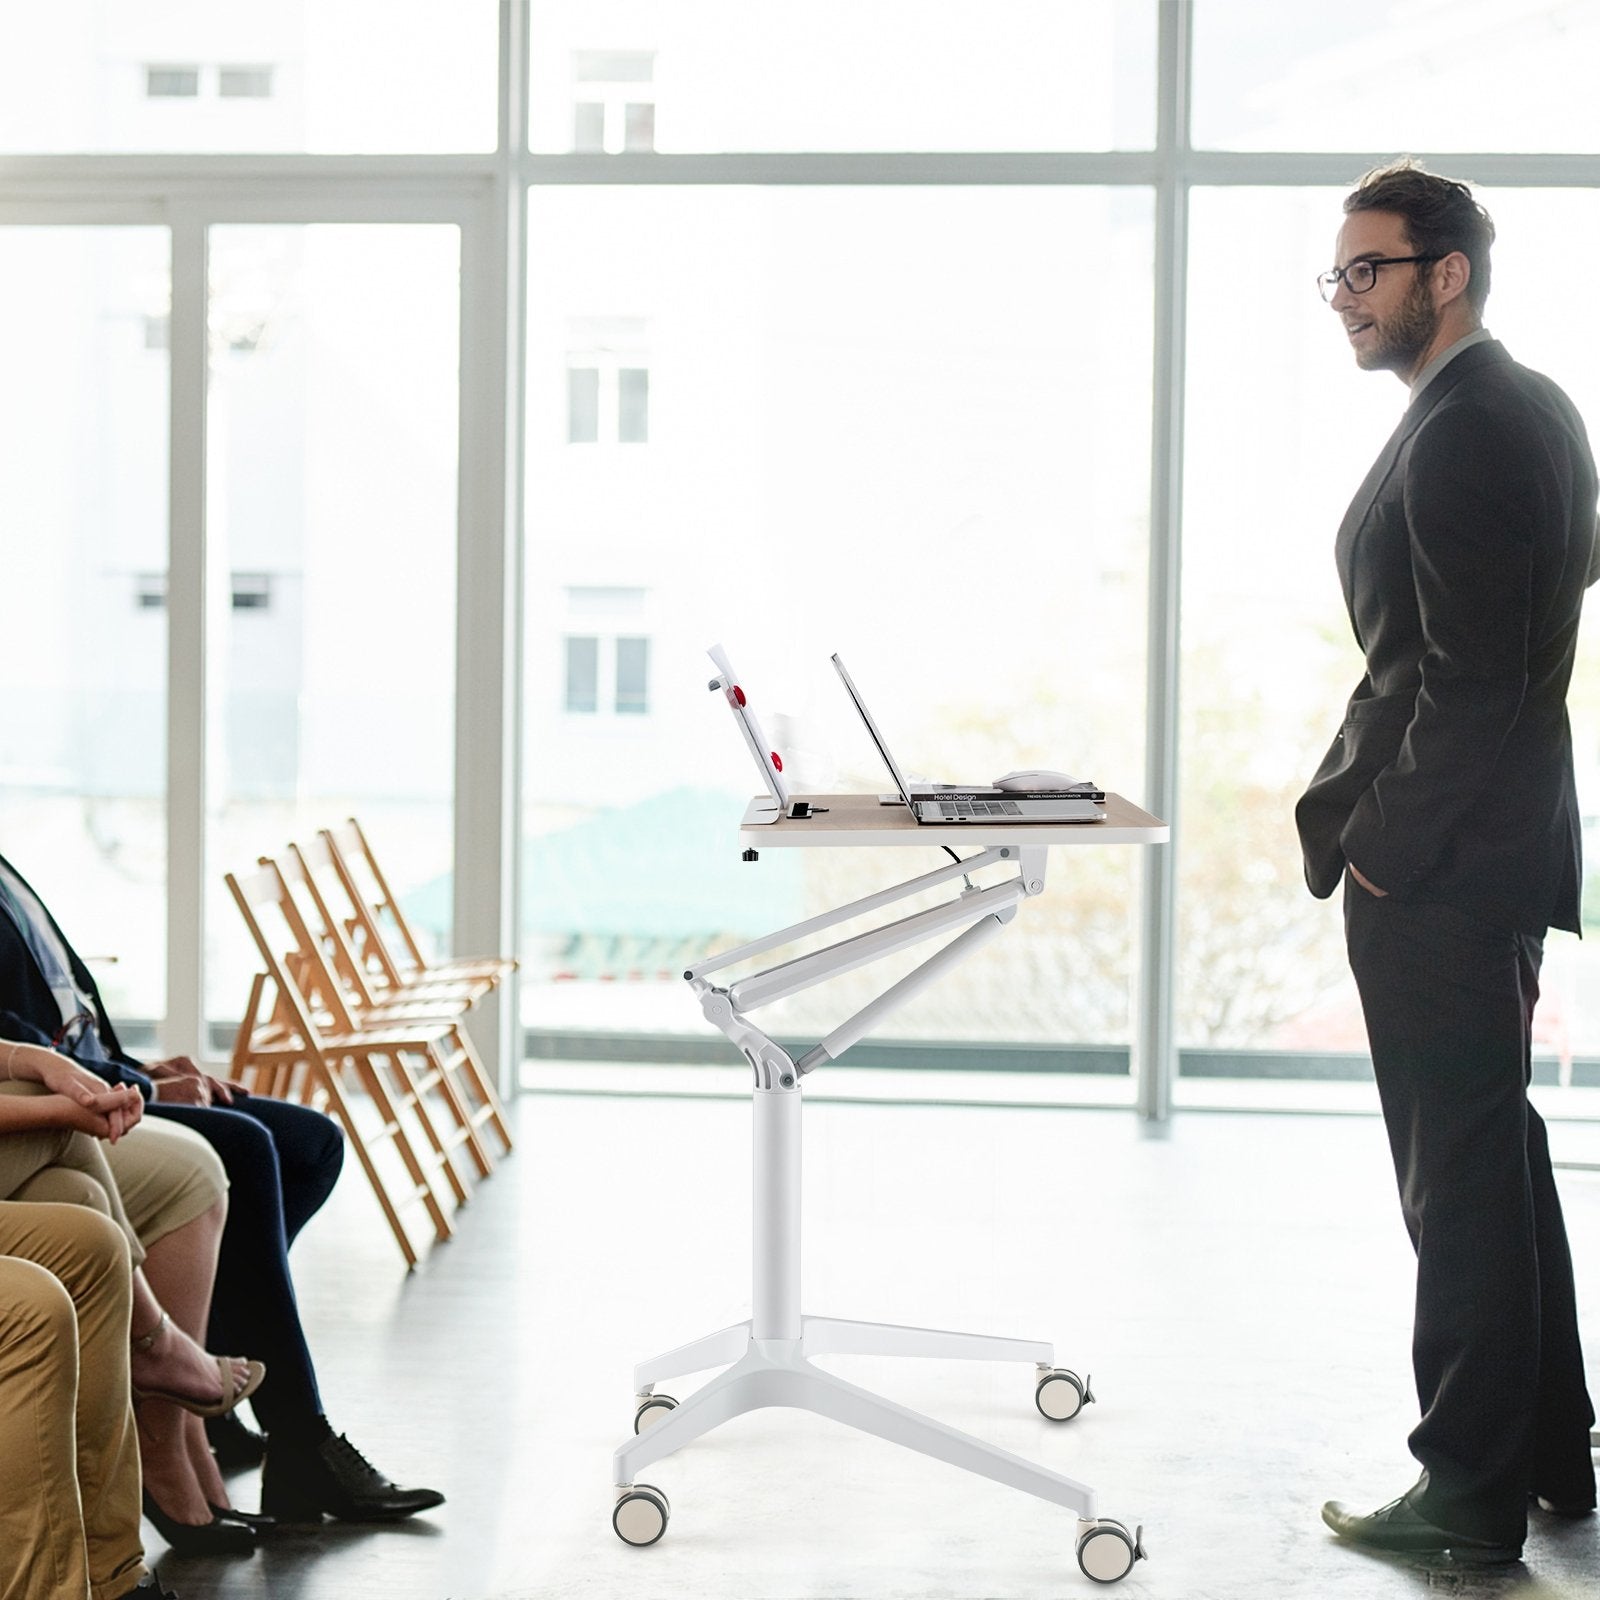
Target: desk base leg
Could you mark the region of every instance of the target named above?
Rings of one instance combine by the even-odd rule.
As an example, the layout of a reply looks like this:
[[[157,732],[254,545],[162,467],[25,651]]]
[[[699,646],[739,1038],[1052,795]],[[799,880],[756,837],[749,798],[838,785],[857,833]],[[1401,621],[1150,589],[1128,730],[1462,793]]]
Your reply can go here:
[[[742,1359],[614,1453],[614,1482],[620,1490],[631,1487],[638,1471],[744,1412],[778,1406],[803,1409],[1074,1511],[1083,1521],[1096,1518],[1094,1491],[1084,1485],[932,1419],[812,1366],[800,1352],[799,1341],[752,1341]]]
[[[688,1343],[638,1364],[634,1370],[635,1390],[641,1397],[648,1394],[655,1383],[667,1378],[728,1365],[738,1360],[749,1347],[752,1323],[748,1320]]]
[[[808,1316],[802,1319],[802,1344],[807,1357],[831,1354],[871,1355],[1030,1362],[1047,1368],[1054,1365],[1053,1345],[1045,1342],[850,1320]]]
[[[801,1402],[809,1411],[1074,1511],[1083,1521],[1096,1518],[1095,1492],[1086,1486],[838,1378],[812,1368]]]

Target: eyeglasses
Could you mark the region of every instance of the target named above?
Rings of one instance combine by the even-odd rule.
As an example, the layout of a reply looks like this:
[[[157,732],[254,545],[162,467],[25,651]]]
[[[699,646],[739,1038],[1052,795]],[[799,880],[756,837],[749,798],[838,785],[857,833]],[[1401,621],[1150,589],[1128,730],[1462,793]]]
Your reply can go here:
[[[1317,283],[1323,300],[1330,303],[1342,281],[1352,294],[1359,295],[1371,291],[1377,280],[1377,269],[1384,265],[1434,262],[1444,258],[1437,254],[1420,254],[1400,257],[1358,259],[1341,268],[1335,268],[1318,276]]]
[[[72,1018],[65,1020],[52,1037],[51,1048],[70,1053],[73,1046],[94,1029],[96,1021],[91,1014],[80,1009]]]

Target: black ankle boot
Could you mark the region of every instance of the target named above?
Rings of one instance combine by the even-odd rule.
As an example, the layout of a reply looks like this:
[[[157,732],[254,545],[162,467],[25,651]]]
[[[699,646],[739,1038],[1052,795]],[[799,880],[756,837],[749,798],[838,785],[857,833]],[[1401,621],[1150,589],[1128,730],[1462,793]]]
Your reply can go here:
[[[205,1426],[207,1439],[220,1470],[225,1473],[257,1467],[264,1458],[267,1442],[264,1435],[251,1428],[238,1417],[237,1412],[231,1412],[221,1417],[206,1419]]]
[[[330,1433],[315,1443],[289,1443],[275,1433],[269,1440],[262,1478],[261,1510],[281,1522],[318,1521],[324,1513],[348,1522],[396,1521],[444,1503],[443,1494],[430,1488],[402,1488],[380,1474],[344,1436]]]

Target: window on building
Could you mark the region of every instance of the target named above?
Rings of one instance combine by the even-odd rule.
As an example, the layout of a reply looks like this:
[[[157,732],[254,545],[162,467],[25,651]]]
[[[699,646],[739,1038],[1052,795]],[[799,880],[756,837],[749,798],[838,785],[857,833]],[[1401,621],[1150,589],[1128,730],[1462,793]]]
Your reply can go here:
[[[165,610],[167,590],[167,575],[163,572],[143,572],[134,575],[133,602],[136,610]]]
[[[573,133],[573,150],[577,152],[602,152],[605,147],[605,106],[602,102],[579,101],[574,104]]]
[[[643,715],[649,712],[649,638],[636,636],[623,636],[615,640],[615,709],[618,715]]]
[[[569,320],[569,346],[567,354],[567,442],[645,444],[649,437],[648,321],[639,318],[576,318]]]
[[[641,367],[620,367],[617,372],[618,410],[618,427],[617,438],[620,443],[645,443],[648,439],[649,370]]]
[[[571,714],[595,714],[599,706],[599,639],[593,636],[569,636],[565,639],[565,676],[564,709]]]
[[[650,681],[651,637],[650,591],[640,586],[575,585],[565,588],[565,612],[569,630],[564,637],[565,656],[563,706],[569,714],[645,717],[651,710]]]
[[[578,50],[573,55],[574,100],[573,150],[589,152],[654,151],[655,143],[654,51]]]
[[[630,151],[649,151],[655,148],[655,105],[653,101],[641,102],[628,101],[624,109],[624,149]]]
[[[234,572],[231,581],[231,608],[235,611],[265,611],[271,609],[272,597],[272,574],[261,572]]]
[[[569,443],[597,443],[599,438],[599,416],[600,374],[597,368],[590,366],[568,366],[568,426],[567,435]]]
[[[146,94],[147,98],[194,98],[198,96],[200,75],[198,66],[147,65],[145,69]]]
[[[274,70],[271,65],[224,65],[218,68],[218,95],[222,98],[272,98]]]

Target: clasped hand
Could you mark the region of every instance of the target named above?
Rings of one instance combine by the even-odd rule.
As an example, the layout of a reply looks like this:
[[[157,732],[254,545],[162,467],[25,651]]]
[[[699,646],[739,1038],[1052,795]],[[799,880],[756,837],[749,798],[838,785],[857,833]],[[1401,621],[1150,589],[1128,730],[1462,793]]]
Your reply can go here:
[[[232,1105],[236,1091],[242,1092],[245,1086],[232,1080],[220,1079],[206,1073],[188,1056],[179,1056],[145,1064],[145,1069],[154,1083],[155,1098],[161,1102],[205,1106],[216,1104]]]
[[[77,1130],[115,1143],[142,1119],[145,1101],[133,1085],[109,1085],[68,1058],[51,1051],[40,1050],[34,1058],[40,1085],[63,1102],[63,1122]]]

